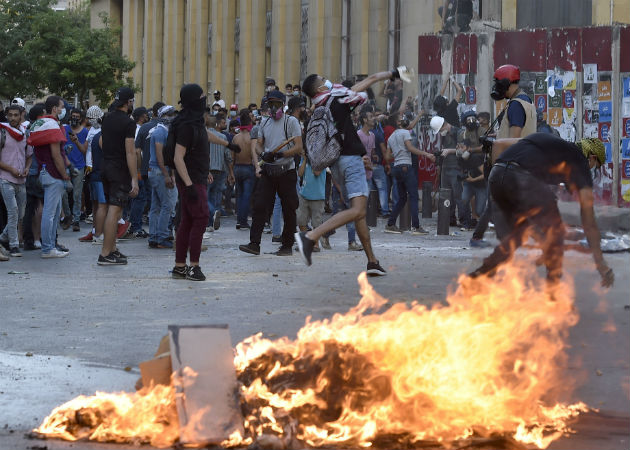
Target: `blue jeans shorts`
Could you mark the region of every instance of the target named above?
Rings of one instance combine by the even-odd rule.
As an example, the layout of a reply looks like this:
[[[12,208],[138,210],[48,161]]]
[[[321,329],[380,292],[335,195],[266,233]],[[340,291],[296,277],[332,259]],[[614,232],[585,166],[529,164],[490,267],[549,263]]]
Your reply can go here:
[[[337,161],[331,167],[332,175],[336,182],[342,187],[344,199],[347,201],[355,197],[364,196],[369,197],[369,190],[367,182],[366,173],[362,157],[357,155],[341,155]]]
[[[107,203],[105,197],[104,190],[102,182],[98,181],[91,181],[89,186],[90,190],[90,197],[92,201],[96,200],[99,203],[103,204]]]

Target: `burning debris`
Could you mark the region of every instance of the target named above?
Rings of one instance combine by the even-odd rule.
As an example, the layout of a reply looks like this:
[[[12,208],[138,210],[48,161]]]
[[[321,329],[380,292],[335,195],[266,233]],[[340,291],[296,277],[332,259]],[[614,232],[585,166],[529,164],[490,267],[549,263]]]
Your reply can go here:
[[[330,320],[307,321],[295,339],[268,340],[257,334],[236,345],[235,363],[243,422],[220,444],[225,447],[255,445],[262,448],[294,448],[301,446],[409,448],[427,445],[460,448],[481,443],[497,448],[522,448],[533,445],[543,448],[569,431],[567,421],[588,408],[582,403],[571,405],[560,403],[573,389],[562,370],[567,359],[564,352],[568,329],[578,322],[571,284],[560,284],[551,295],[542,281],[514,264],[504,266],[494,278],[461,278],[459,288],[447,297],[447,306],[438,304],[429,308],[418,303],[391,303],[374,292],[363,273],[359,278],[362,300],[346,314],[335,314]],[[86,439],[115,442],[149,443],[160,448],[176,444],[184,433],[178,426],[175,387],[153,384],[134,394],[102,394],[77,398],[54,410],[35,432],[43,436],[73,440]]]

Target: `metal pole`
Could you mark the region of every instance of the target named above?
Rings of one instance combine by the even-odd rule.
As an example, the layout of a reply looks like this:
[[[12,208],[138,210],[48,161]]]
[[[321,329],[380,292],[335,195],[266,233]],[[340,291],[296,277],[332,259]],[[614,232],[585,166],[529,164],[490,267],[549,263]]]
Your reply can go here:
[[[432,195],[433,183],[429,181],[424,181],[422,187],[422,218],[432,218]]]
[[[451,189],[441,188],[439,192],[438,218],[437,231],[437,235],[450,235],[450,218],[451,196]]]
[[[401,231],[407,231],[411,229],[411,224],[410,209],[409,205],[410,199],[408,198],[400,213],[399,218],[399,227]]]
[[[367,225],[370,227],[377,227],[378,198],[378,190],[370,190],[368,200],[368,204],[366,217]]]

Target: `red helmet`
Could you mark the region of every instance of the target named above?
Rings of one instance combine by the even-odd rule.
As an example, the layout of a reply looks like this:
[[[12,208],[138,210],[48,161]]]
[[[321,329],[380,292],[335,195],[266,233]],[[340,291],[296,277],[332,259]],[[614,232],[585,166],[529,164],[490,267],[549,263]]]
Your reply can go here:
[[[516,83],[520,81],[520,70],[516,65],[506,64],[508,65],[503,65],[498,68],[494,73],[494,78],[498,80],[507,79],[512,83]]]

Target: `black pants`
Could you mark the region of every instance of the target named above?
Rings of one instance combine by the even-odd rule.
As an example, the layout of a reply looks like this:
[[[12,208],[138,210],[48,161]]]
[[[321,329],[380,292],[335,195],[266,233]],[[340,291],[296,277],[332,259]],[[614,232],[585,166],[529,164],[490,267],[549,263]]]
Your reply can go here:
[[[296,170],[292,169],[287,172],[279,176],[271,177],[263,173],[262,177],[260,178],[253,196],[252,224],[250,231],[250,242],[260,245],[264,225],[268,218],[269,209],[273,209],[276,192],[281,201],[284,223],[282,238],[282,247],[286,247],[291,248],[294,242],[294,235],[296,228],[296,210],[298,206],[298,198],[296,189],[297,175]]]
[[[493,198],[489,184],[488,187],[488,192],[486,204],[473,233],[472,238],[478,240],[483,239],[485,233],[488,227],[490,220],[492,220],[494,224],[497,237],[500,240],[508,234],[511,230],[505,218],[503,213],[497,205]]]
[[[548,186],[520,167],[508,164],[507,167],[496,165],[492,168],[489,178],[490,190],[497,207],[504,215],[509,232],[501,241],[492,254],[485,259],[477,273],[485,273],[490,272],[500,264],[511,258],[516,249],[522,245],[525,237],[530,233],[541,245],[543,252],[543,261],[547,269],[547,279],[554,281],[560,278],[562,271],[564,236],[564,228],[554,195]]]

